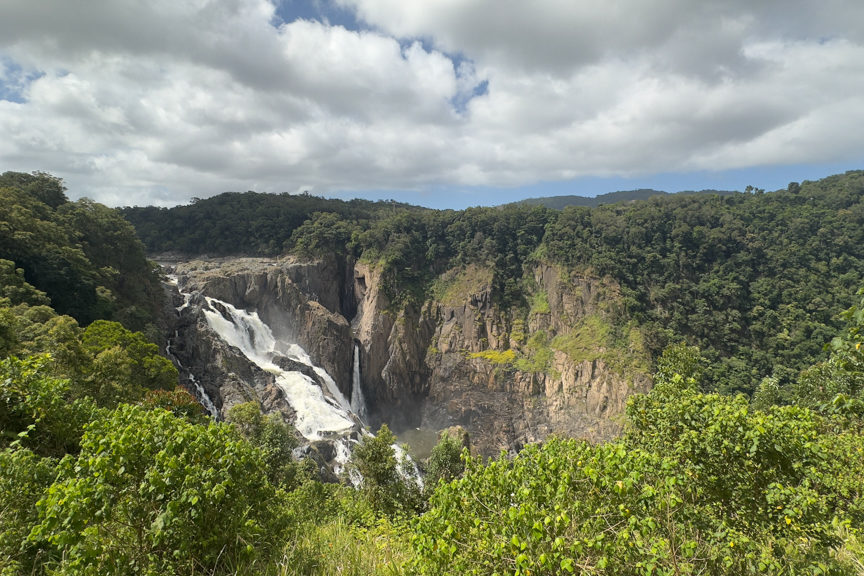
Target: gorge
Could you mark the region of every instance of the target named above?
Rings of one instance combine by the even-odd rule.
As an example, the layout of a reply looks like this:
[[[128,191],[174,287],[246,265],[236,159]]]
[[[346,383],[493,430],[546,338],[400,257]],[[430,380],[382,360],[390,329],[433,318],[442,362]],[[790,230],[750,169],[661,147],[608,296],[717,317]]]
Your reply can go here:
[[[413,574],[574,573],[585,565],[591,573],[854,574],[862,562],[864,435],[864,171],[773,192],[662,198],[605,207],[555,210],[520,206],[438,213],[396,205],[328,202],[306,196],[227,195],[173,210],[146,209],[133,228],[118,213],[87,201],[67,202],[51,177],[12,174],[0,188],[4,209],[0,346],[0,566],[4,574],[129,574],[131,567],[148,574]],[[447,430],[427,456],[414,453],[425,474],[425,486],[398,443],[434,437]],[[146,255],[162,255],[163,269],[149,262],[135,232],[148,239]],[[292,229],[273,207],[307,219]],[[463,453],[470,432],[473,458]]]
[[[177,313],[169,350],[182,371],[181,379],[199,385],[206,405],[209,401],[223,418],[232,405],[255,400],[265,412],[280,412],[311,443],[358,435],[364,421],[374,431],[383,423],[398,432],[415,429],[436,432],[455,425],[466,428],[478,453],[489,456],[502,451],[517,452],[522,446],[553,434],[601,439],[615,434],[628,395],[649,389],[650,378],[631,364],[614,366],[602,356],[578,358],[560,342],[579,341],[578,329],[615,311],[616,288],[589,277],[563,276],[559,268],[539,265],[532,273],[546,306],[514,321],[491,304],[491,274],[478,267],[447,271],[440,282],[447,287],[418,307],[408,306],[396,312],[381,288],[380,276],[374,265],[331,258],[306,261],[291,257],[281,259],[243,258],[165,262],[172,275],[172,302]],[[528,348],[539,337],[556,344],[538,352],[546,359],[529,367],[515,362],[515,351]],[[321,452],[338,471],[347,443]],[[640,355],[636,342],[629,354]]]

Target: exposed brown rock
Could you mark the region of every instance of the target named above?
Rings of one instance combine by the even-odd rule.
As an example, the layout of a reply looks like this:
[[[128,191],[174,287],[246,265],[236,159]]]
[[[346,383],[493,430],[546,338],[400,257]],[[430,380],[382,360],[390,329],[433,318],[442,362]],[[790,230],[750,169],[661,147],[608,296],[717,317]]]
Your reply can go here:
[[[561,349],[551,350],[548,364],[540,371],[524,371],[513,361],[498,362],[475,355],[489,351],[504,352],[511,348],[519,358],[527,354],[526,342],[533,334],[568,335],[589,315],[621,315],[617,285],[596,278],[565,274],[555,266],[537,265],[532,277],[544,304],[531,313],[499,309],[492,300],[491,273],[480,268],[450,271],[444,296],[425,302],[422,307],[393,310],[383,290],[378,270],[366,263],[302,262],[294,260],[231,259],[215,262],[193,262],[177,265],[181,286],[259,313],[277,337],[300,344],[316,363],[327,370],[347,397],[351,394],[353,343],[359,344],[362,385],[373,429],[383,422],[398,430],[410,427],[440,430],[460,425],[470,434],[475,450],[485,455],[514,450],[552,434],[602,439],[617,433],[627,397],[651,386],[645,371],[617,369],[604,360],[603,349],[575,361]],[[219,395],[222,405],[245,401],[252,394],[274,409],[279,392],[252,368],[241,368],[235,354],[206,335],[199,320],[188,319],[181,338],[184,357],[191,364],[214,363],[220,367],[204,370],[208,388]]]

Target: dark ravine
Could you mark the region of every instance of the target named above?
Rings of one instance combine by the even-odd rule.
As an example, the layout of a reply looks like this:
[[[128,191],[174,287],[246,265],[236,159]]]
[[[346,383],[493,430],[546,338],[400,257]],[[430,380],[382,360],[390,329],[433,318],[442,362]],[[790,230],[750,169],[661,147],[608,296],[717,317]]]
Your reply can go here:
[[[393,313],[375,267],[365,263],[239,258],[175,263],[174,271],[184,292],[198,293],[231,303],[237,307],[256,311],[278,337],[302,345],[315,363],[328,371],[346,398],[351,398],[353,346],[359,344],[362,385],[372,429],[385,422],[396,431],[412,428],[438,430],[462,425],[470,434],[474,448],[484,456],[515,449],[553,434],[600,439],[616,435],[627,396],[651,387],[645,370],[610,365],[608,351],[601,347],[582,357],[572,357],[566,346],[549,347],[545,365],[539,370],[520,370],[518,363],[492,361],[483,353],[513,350],[517,357],[528,357],[530,338],[538,333],[572,343],[583,337],[575,329],[587,318],[610,313],[617,303],[617,288],[594,278],[566,276],[554,266],[537,266],[534,270],[535,292],[543,294],[545,306],[516,323],[511,311],[501,311],[493,304],[488,276],[482,269],[454,270],[440,279],[443,287],[419,307],[410,306]],[[271,375],[246,362],[244,357],[212,334],[199,312],[201,302],[194,299],[176,316],[171,350],[186,370],[193,372],[223,414],[231,405],[257,398],[265,411],[279,410],[291,420]],[[637,348],[623,352],[638,357],[644,353]]]

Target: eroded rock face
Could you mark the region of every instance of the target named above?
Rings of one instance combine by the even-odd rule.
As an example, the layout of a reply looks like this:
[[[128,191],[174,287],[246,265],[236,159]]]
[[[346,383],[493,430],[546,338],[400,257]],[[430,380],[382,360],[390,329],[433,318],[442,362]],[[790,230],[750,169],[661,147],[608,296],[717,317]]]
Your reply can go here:
[[[441,299],[427,301],[421,311],[409,308],[394,315],[388,311],[389,302],[381,292],[375,270],[359,265],[355,269],[355,292],[359,302],[357,315],[353,321],[354,332],[363,349],[364,380],[374,425],[384,421],[397,429],[408,426],[439,430],[458,424],[468,429],[478,451],[486,455],[515,450],[528,442],[539,441],[551,434],[602,439],[618,433],[628,395],[649,390],[651,382],[646,373],[633,370],[623,375],[601,358],[574,360],[561,350],[553,350],[549,365],[541,372],[520,371],[512,364],[498,364],[473,356],[489,350],[524,352],[525,341],[542,331],[550,339],[570,333],[573,327],[588,316],[608,313],[618,299],[618,288],[587,277],[565,276],[554,266],[538,266],[533,273],[538,292],[545,294],[548,310],[528,315],[523,327],[514,326],[512,316],[493,306],[490,275],[473,269],[465,273],[469,281],[453,280],[459,289]]]
[[[583,336],[573,330],[587,319],[616,314],[617,287],[589,277],[565,275],[554,266],[536,266],[533,280],[542,304],[522,318],[493,304],[490,274],[480,269],[450,272],[444,293],[416,308],[394,311],[382,289],[378,271],[368,264],[285,260],[237,259],[218,262],[188,262],[176,267],[180,286],[258,313],[278,337],[302,345],[316,364],[325,368],[348,399],[352,393],[352,350],[359,347],[363,390],[372,429],[385,422],[396,430],[417,427],[438,430],[462,425],[470,435],[475,450],[485,455],[514,450],[552,434],[600,439],[618,432],[627,396],[651,387],[644,371],[611,367],[602,349],[578,356]],[[265,373],[254,367],[242,368],[236,353],[207,333],[206,325],[190,311],[188,320],[181,313],[175,352],[185,365],[210,365],[198,379],[220,399],[220,408],[262,393],[274,410],[279,391]],[[527,366],[513,360],[533,355],[529,342],[540,333],[549,343],[559,336],[571,345],[550,346],[542,367]],[[487,354],[512,350],[511,356]]]
[[[208,306],[202,295],[193,298],[178,314],[174,328],[174,335],[169,341],[170,353],[179,364],[181,381],[186,381],[189,388],[194,392],[193,387],[187,383],[192,377],[198,382],[223,418],[232,406],[251,401],[257,401],[264,412],[280,412],[288,422],[294,420],[294,412],[284,400],[284,394],[275,383],[274,375],[263,370],[248,361],[239,350],[228,345],[209,329],[203,310]]]
[[[350,302],[344,302],[340,280],[345,271],[335,262],[298,263],[292,260],[269,260],[249,258],[210,262],[196,261],[179,264],[175,271],[181,288],[186,292],[197,292],[229,303],[238,308],[256,311],[278,339],[296,343],[305,349],[315,364],[324,368],[335,380],[340,390],[346,395],[350,393],[352,341],[350,326],[342,312],[351,310]]]

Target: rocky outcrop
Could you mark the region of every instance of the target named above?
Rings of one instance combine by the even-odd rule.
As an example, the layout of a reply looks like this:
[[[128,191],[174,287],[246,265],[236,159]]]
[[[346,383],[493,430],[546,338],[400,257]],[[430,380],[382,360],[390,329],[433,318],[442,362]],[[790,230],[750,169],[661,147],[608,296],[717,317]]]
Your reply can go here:
[[[307,263],[290,260],[266,260],[249,258],[212,261],[194,261],[177,265],[175,272],[183,291],[200,293],[230,303],[236,307],[256,312],[271,329],[277,339],[296,343],[303,347],[315,363],[332,375],[339,389],[350,396],[352,339],[350,326],[343,313],[353,311],[353,297],[344,295],[341,279],[345,274],[344,266],[334,261]]]
[[[393,308],[384,291],[379,271],[372,265],[360,262],[239,259],[180,264],[176,270],[180,286],[258,313],[280,339],[300,344],[318,365],[325,368],[348,399],[352,394],[352,352],[356,343],[360,351],[361,383],[372,429],[385,422],[394,429],[418,428],[438,430],[460,425],[469,432],[474,450],[487,455],[514,450],[552,434],[602,439],[617,433],[628,395],[650,387],[637,337],[628,344],[607,336],[608,327],[626,325],[617,285],[596,278],[565,273],[553,266],[539,265],[533,269],[530,310],[502,310],[493,302],[490,271],[476,267],[450,271],[439,279],[431,298],[420,307]],[[263,394],[262,406],[274,409],[279,392],[259,369],[239,367],[235,352],[218,344],[198,320],[181,316],[179,332],[186,335],[173,345],[183,364],[209,357],[211,366],[199,378],[220,400],[220,406]]]
[[[389,300],[383,292],[378,272],[367,264],[357,263],[354,270],[354,293],[357,300],[357,313],[352,324],[356,340],[360,346],[362,382],[368,410],[373,419],[373,424],[386,423],[397,430],[420,425],[422,407],[428,391],[429,369],[425,362],[426,349],[436,327],[432,319],[410,306],[398,312],[391,311]]]
[[[231,347],[210,330],[202,311],[209,306],[200,294],[185,303],[176,318],[173,335],[169,340],[169,354],[178,365],[181,381],[189,383],[194,378],[213,403],[220,416],[224,418],[231,406],[256,400],[264,413],[280,412],[288,422],[294,420],[294,412],[284,400],[284,395],[275,382],[274,376],[249,362],[238,349]],[[197,393],[193,385],[186,385],[193,394]],[[175,291],[175,303],[183,301]]]
[[[590,277],[564,276],[556,266],[538,266],[534,271],[535,295],[542,300],[542,309],[521,318],[511,310],[501,310],[493,304],[490,273],[475,269],[452,271],[443,295],[427,302],[421,311],[408,308],[394,315],[376,282],[376,272],[362,265],[355,271],[355,289],[360,300],[354,330],[363,347],[366,369],[363,382],[370,402],[370,414],[375,424],[385,422],[397,429],[411,427],[439,430],[459,424],[469,430],[476,449],[486,455],[519,449],[524,443],[539,441],[552,434],[600,439],[617,434],[628,395],[649,389],[651,383],[644,371],[614,369],[603,357],[607,350],[599,349],[589,359],[576,359],[550,345],[543,352],[550,356],[545,365],[531,368],[531,337],[544,333],[547,342],[578,340],[572,331],[583,319],[618,315],[622,312],[617,287]],[[617,353],[643,355],[639,349]]]

